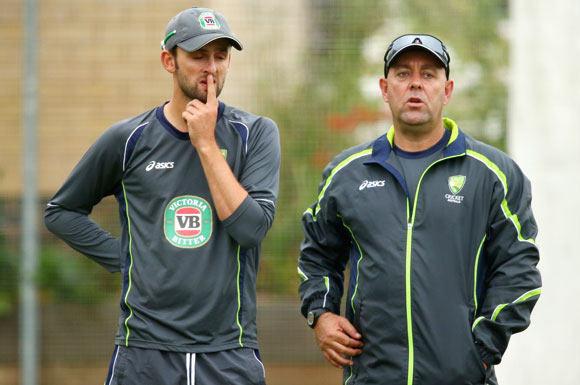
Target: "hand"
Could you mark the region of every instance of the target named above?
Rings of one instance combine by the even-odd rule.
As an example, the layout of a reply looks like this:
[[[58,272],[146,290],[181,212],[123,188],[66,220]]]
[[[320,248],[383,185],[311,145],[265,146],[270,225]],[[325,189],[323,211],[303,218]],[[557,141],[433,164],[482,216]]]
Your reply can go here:
[[[314,331],[317,342],[325,358],[334,366],[338,368],[354,364],[349,357],[360,355],[362,351],[363,342],[361,340],[362,337],[347,319],[330,312],[326,312],[319,316]]]
[[[215,145],[215,130],[217,118],[218,102],[216,95],[216,84],[215,86],[213,75],[208,74],[207,79],[207,100],[205,104],[199,100],[195,99],[188,103],[185,110],[182,114],[182,118],[186,121],[189,135],[191,143],[198,151],[211,145]]]

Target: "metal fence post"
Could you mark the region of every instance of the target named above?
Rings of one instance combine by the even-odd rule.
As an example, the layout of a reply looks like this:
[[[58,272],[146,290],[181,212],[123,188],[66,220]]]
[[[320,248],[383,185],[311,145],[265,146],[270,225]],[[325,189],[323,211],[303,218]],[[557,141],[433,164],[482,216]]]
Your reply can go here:
[[[23,84],[23,98],[22,102],[23,110],[23,176],[21,216],[21,248],[22,254],[20,276],[20,357],[21,385],[37,385],[39,343],[38,342],[38,309],[36,291],[36,277],[39,243],[37,215],[38,215],[37,166],[38,83],[37,62],[38,49],[37,4],[36,0],[25,0],[23,16],[24,31]]]

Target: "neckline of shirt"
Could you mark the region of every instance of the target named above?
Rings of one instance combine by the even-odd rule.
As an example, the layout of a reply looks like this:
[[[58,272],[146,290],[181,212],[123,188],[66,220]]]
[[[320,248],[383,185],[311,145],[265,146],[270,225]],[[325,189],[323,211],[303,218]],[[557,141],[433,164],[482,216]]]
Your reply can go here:
[[[406,151],[401,149],[396,146],[393,146],[393,150],[397,156],[404,158],[411,159],[416,159],[423,158],[427,157],[444,148],[446,144],[449,140],[451,133],[449,130],[445,130],[445,132],[441,139],[435,144],[429,148],[421,151],[414,152]]]
[[[179,131],[176,127],[171,124],[165,116],[163,111],[165,105],[170,101],[166,101],[166,102],[156,108],[156,117],[165,129],[173,136],[178,139],[183,140],[189,140],[189,134],[186,132]],[[218,105],[218,113],[217,120],[219,120],[222,116],[225,108],[225,104],[220,101]]]

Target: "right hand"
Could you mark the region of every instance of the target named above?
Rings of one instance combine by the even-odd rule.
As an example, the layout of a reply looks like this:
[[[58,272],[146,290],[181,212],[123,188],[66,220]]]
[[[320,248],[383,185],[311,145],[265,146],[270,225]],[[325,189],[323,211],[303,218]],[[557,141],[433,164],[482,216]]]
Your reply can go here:
[[[351,323],[345,318],[330,312],[325,312],[318,319],[314,331],[317,342],[324,356],[330,364],[338,368],[354,364],[350,357],[361,355],[363,346],[362,337]]]

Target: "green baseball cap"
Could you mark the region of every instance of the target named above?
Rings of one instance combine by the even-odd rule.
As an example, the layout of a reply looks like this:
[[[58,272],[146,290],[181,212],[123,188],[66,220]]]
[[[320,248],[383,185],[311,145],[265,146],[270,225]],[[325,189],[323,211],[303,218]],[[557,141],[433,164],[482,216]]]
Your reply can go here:
[[[192,7],[181,12],[174,16],[169,22],[166,28],[165,36],[161,44],[161,49],[170,50],[177,46],[188,52],[196,51],[211,42],[223,38],[229,40],[232,46],[238,50],[242,50],[242,44],[233,34],[230,29],[224,16],[214,10],[207,8]]]

